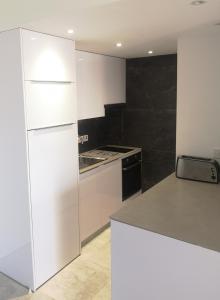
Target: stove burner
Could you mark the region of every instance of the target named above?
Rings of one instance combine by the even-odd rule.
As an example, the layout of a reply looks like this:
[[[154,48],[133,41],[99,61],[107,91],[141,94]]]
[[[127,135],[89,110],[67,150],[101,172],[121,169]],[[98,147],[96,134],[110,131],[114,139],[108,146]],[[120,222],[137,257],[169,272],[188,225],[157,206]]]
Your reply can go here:
[[[98,150],[93,150],[83,153],[83,155],[81,156],[95,158],[106,159],[114,156],[118,154],[117,152],[113,152],[109,151],[100,150],[96,149]]]

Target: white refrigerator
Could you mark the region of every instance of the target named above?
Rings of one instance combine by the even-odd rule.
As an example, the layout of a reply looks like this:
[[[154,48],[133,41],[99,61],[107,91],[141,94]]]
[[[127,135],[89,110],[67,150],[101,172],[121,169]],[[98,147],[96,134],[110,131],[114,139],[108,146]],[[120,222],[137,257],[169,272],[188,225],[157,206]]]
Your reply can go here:
[[[0,122],[1,148],[0,163],[1,167],[0,174],[1,183],[0,194],[0,271],[31,289],[35,290],[80,254],[78,199],[78,154],[76,108],[76,89],[74,63],[74,45],[73,41],[21,29],[17,29],[0,34],[0,87],[1,99]]]

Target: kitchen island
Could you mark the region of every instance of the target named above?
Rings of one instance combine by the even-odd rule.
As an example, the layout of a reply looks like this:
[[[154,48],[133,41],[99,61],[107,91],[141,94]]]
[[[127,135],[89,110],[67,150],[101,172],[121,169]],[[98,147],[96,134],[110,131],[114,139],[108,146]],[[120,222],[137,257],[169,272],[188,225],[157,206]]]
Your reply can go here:
[[[219,283],[220,269],[220,185],[205,183],[195,182],[178,179],[173,174],[125,206],[111,217],[112,239],[112,300],[144,299],[155,300],[193,300],[197,299],[201,300],[210,299],[215,300],[220,299],[220,287]]]

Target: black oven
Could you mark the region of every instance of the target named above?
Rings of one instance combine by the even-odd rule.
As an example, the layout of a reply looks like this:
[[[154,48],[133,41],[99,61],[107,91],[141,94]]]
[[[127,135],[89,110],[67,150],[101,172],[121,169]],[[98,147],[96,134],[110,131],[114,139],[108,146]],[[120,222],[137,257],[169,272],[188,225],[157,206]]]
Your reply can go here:
[[[122,196],[123,201],[124,201],[133,195],[141,190],[141,165],[142,161],[141,156],[141,152],[139,152],[123,159],[122,162],[122,185],[123,183],[122,192]]]

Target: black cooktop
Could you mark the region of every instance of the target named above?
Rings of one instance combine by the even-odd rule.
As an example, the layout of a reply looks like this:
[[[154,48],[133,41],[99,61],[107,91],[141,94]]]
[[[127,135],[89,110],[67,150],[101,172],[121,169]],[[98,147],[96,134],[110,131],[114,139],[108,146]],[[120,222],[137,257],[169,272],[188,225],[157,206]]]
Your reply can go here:
[[[97,149],[101,150],[115,152],[122,153],[126,153],[131,151],[134,149],[130,148],[117,147],[111,146],[103,146],[105,147],[101,147]]]

